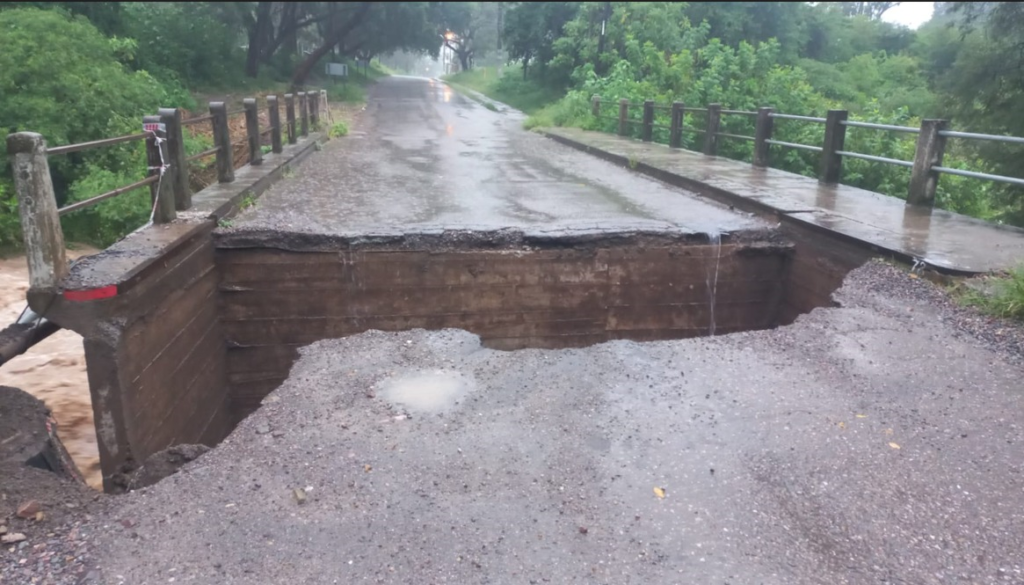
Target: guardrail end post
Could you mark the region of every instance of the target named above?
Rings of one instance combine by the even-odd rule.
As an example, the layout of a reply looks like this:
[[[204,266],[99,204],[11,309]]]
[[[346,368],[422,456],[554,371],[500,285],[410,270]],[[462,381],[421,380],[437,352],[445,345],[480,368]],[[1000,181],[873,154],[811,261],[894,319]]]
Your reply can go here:
[[[842,170],[842,156],[836,153],[844,149],[846,127],[844,123],[848,117],[848,110],[829,110],[826,117],[824,140],[821,154],[819,174],[819,182],[830,185],[839,183]]]
[[[624,98],[620,99],[619,106],[618,133],[621,136],[626,136],[628,129],[628,116],[629,100]]]
[[[169,161],[170,167],[169,171],[173,178],[173,186],[175,209],[179,211],[190,209],[192,194],[190,188],[188,166],[184,145],[181,110],[174,108],[160,108],[158,112],[161,122],[165,126],[167,137],[167,148],[170,156]]]
[[[707,123],[705,132],[703,154],[713,156],[717,156],[718,139],[718,135],[720,127],[721,109],[721,104],[709,104],[707,108]]]
[[[262,164],[261,136],[259,126],[257,103],[255,98],[245,98],[243,101],[249,153],[249,164],[252,166],[258,166]]]
[[[651,141],[653,136],[654,104],[654,100],[645,100],[643,107],[643,115],[642,138],[643,141]]]
[[[761,168],[767,168],[769,164],[770,145],[767,141],[771,139],[773,130],[773,119],[771,115],[775,110],[770,107],[760,107],[757,111],[753,160],[753,166]]]
[[[908,192],[907,203],[921,205],[933,206],[940,173],[932,170],[932,166],[942,166],[946,139],[940,132],[948,129],[948,121],[939,119],[926,119],[921,121],[921,127],[916,148]]]
[[[146,138],[146,148],[149,171],[149,176],[158,175],[159,179],[150,185],[151,199],[154,208],[153,219],[153,224],[162,224],[172,222],[176,217],[174,190],[175,178],[175,171],[169,150],[166,130],[152,130],[152,135]],[[142,119],[144,124],[162,124],[162,116],[146,116]]]
[[[592,97],[592,114],[595,118],[600,116],[600,104],[601,100],[600,96],[596,95]]]
[[[672,104],[671,115],[669,144],[671,148],[679,148],[681,145],[682,130],[685,107],[683,102],[676,101]]]
[[[226,105],[224,102],[210,102],[209,107],[210,112],[213,117],[212,124],[214,142],[218,149],[216,156],[216,163],[219,183],[229,183],[234,181],[234,162],[233,147],[231,142]]]
[[[267,102],[269,123],[271,127],[271,134],[272,152],[278,154],[283,151],[281,124],[279,101],[276,95],[268,95],[266,98]]]
[[[29,132],[19,132],[6,136],[7,152],[11,162],[27,261],[29,270],[30,288],[40,290],[56,290],[68,271],[64,240],[54,191],[48,165],[45,140],[41,134]]]

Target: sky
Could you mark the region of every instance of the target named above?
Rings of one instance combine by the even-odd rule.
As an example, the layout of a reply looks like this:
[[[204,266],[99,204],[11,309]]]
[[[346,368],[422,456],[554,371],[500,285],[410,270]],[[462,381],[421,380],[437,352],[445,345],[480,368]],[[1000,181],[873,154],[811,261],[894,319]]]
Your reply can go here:
[[[902,3],[886,11],[882,18],[883,21],[907,26],[912,29],[916,29],[931,18],[933,10],[933,2],[902,2]]]

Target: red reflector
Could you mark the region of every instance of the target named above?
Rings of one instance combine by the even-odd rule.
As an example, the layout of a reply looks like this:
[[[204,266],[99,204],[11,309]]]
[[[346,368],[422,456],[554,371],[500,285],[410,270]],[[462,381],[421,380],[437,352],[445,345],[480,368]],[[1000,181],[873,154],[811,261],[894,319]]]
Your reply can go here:
[[[110,285],[108,286],[94,289],[65,291],[63,293],[64,298],[70,301],[87,301],[103,299],[113,297],[117,295],[117,285]]]

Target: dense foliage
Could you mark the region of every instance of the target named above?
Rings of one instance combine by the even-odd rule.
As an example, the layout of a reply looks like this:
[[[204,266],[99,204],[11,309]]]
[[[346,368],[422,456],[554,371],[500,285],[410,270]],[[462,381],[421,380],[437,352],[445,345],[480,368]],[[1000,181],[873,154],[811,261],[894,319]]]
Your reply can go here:
[[[855,119],[914,126],[927,117],[950,118],[957,129],[1024,136],[1024,115],[1016,106],[1024,96],[1024,8],[1014,3],[937,3],[934,18],[916,31],[881,21],[894,2],[791,3],[787,2],[168,2],[0,2],[0,121],[4,129],[42,132],[50,145],[92,140],[137,131],[141,116],[161,106],[191,106],[195,92],[306,85],[317,80],[324,59],[368,60],[388,54],[437,56],[446,45],[467,83],[486,83],[495,96],[535,113],[532,124],[571,124],[610,130],[612,123],[591,117],[589,98],[682,101],[694,107],[716,102],[734,110],[769,105],[783,112],[821,116],[830,108],[847,108]],[[137,143],[52,158],[53,179],[60,203],[82,199],[141,178],[146,163]],[[938,198],[940,206],[981,217],[1024,225],[1024,197],[1016,187],[943,175]],[[148,213],[147,193],[141,190],[63,219],[68,239],[107,244],[142,224]],[[945,165],[1014,176],[1022,151],[1014,146],[952,140]],[[907,169],[858,160],[846,160],[843,182],[902,197],[909,179]],[[915,145],[908,135],[851,129],[846,146],[852,150],[908,161]],[[7,154],[0,154],[0,248],[18,244],[19,232]],[[784,141],[819,144],[820,125],[779,120],[775,134]],[[814,153],[775,148],[773,165],[811,175],[817,163]],[[725,138],[720,149],[727,156],[748,160],[750,144]],[[723,120],[727,133],[752,134],[752,119],[730,116]],[[516,63],[504,77],[477,66]],[[687,125],[700,127],[704,120],[696,113],[687,116]],[[350,83],[342,88],[357,95],[360,89]],[[694,147],[695,133],[685,138]]]
[[[6,131],[32,131],[42,134],[50,146],[88,141],[139,132],[141,117],[163,107],[196,107],[191,93],[281,86],[284,80],[297,87],[318,76],[322,59],[368,60],[396,49],[437,56],[444,22],[438,3],[418,2],[385,3],[283,2],[100,2],[88,3],[0,2],[0,117],[0,126]],[[141,179],[146,169],[143,145],[134,143],[49,158],[58,204],[82,200]],[[139,189],[62,218],[66,239],[106,246],[145,223],[150,211],[148,190]],[[10,168],[5,151],[0,153],[0,249],[20,245],[20,230]],[[362,95],[357,83],[340,86],[346,95]],[[464,2],[463,11],[476,11],[479,4]],[[200,151],[206,144],[187,144],[187,151]],[[491,39],[497,36],[497,27],[491,26]]]
[[[567,95],[527,123],[571,125],[613,131],[617,123],[590,116],[590,96],[598,95],[609,104],[625,97],[635,104],[651,98],[663,104],[678,100],[694,107],[720,102],[726,109],[749,110],[768,105],[786,113],[823,117],[828,109],[849,109],[851,118],[903,126],[919,126],[921,118],[948,118],[958,130],[1024,136],[1024,118],[1014,106],[1024,97],[1024,9],[1016,3],[936,3],[936,15],[917,31],[881,21],[881,16],[897,2],[818,3],[752,2],[705,3],[619,2],[517,3],[507,9],[503,28],[511,59],[521,64],[524,81],[507,76],[495,84],[494,92],[509,95],[527,92],[524,86],[562,88]],[[992,220],[1024,225],[1024,195],[1020,188],[944,174],[939,183],[938,204],[945,208]],[[953,140],[947,148],[945,166],[1019,177],[1020,149],[1003,144]],[[842,182],[905,198],[909,169],[847,158]],[[847,150],[902,160],[913,159],[913,136],[853,128],[847,133]],[[784,141],[815,145],[822,141],[821,125],[779,120],[775,137]],[[818,157],[806,151],[775,148],[772,165],[813,176]],[[728,157],[750,160],[751,143],[724,138],[719,150]],[[726,115],[722,131],[742,135],[753,135],[753,119]],[[687,115],[686,125],[702,127],[701,114]],[[685,144],[692,147],[698,135],[685,134]],[[667,142],[667,131],[658,130],[654,139]],[[639,107],[630,111],[639,120]]]

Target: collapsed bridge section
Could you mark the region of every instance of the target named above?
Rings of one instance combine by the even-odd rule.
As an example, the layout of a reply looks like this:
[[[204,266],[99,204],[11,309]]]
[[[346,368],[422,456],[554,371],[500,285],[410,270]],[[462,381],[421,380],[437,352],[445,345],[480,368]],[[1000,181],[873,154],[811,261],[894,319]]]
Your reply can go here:
[[[217,228],[212,220],[149,229],[73,266],[65,284],[68,289],[95,290],[101,283],[119,290],[113,297],[71,302],[66,295],[52,297],[48,316],[83,335],[106,491],[125,489],[134,471],[150,456],[176,444],[217,444],[287,377],[301,345],[373,330],[461,328],[479,335],[486,346],[503,350],[583,346],[614,339],[659,340],[771,328],[817,306],[826,305],[851,263],[820,264],[820,255],[803,258],[801,238],[769,228],[712,235],[684,231],[527,233],[519,230],[457,231],[372,237],[350,237]]]

